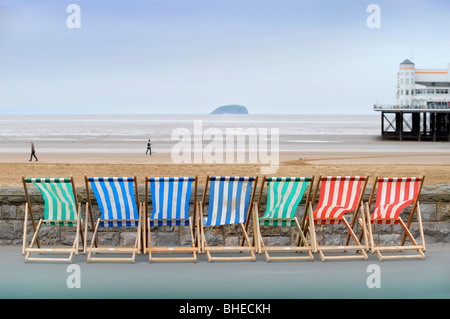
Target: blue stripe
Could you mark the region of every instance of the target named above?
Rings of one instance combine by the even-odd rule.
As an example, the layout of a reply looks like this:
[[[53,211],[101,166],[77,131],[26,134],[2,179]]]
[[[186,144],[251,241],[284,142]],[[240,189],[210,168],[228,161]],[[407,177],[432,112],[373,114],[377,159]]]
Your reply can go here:
[[[222,177],[219,181],[219,191],[218,206],[218,212],[217,216],[216,223],[222,219],[222,214],[223,200],[223,196],[224,192],[225,182],[223,178]]]
[[[246,221],[247,216],[246,212],[248,211],[251,198],[251,194],[253,181],[250,181],[250,179],[247,183],[247,188],[245,198],[245,209],[244,214],[245,214],[243,223],[247,222]]]
[[[230,224],[231,220],[231,213],[235,207],[234,208],[232,204],[233,194],[232,195],[233,190],[234,182],[231,182],[231,179],[228,183],[227,203],[226,214],[225,224]],[[236,203],[235,204],[236,206]]]
[[[194,179],[189,178],[188,181],[186,195],[185,206],[183,207],[184,211],[185,212],[184,217],[188,218],[189,210],[189,204],[191,196],[192,188],[192,182]],[[185,226],[188,226],[189,224],[189,220],[185,221]],[[195,206],[195,203],[194,204]],[[180,208],[181,210],[181,207]]]
[[[105,209],[100,219],[104,221],[110,219],[109,216],[105,216],[106,213],[112,211],[111,202],[109,196],[107,196],[108,192],[105,183],[103,182],[103,178],[100,178],[99,180],[100,184],[101,194],[104,194],[105,199],[107,207],[106,205]],[[113,225],[112,221],[107,224],[112,227]]]
[[[165,185],[164,183],[160,181],[159,186],[159,196],[158,200],[159,208],[159,212],[160,214],[163,212],[164,206],[163,207],[164,201],[164,193]],[[163,221],[158,221],[158,226],[162,226],[163,225]]]
[[[172,205],[175,204],[176,206],[176,203],[173,203],[173,193],[174,185],[173,178],[169,178],[168,185],[168,191],[167,210],[167,217],[168,219],[172,219],[173,218],[172,213]],[[164,184],[163,182],[162,184]],[[163,203],[163,200],[162,201]]]
[[[113,195],[116,208],[117,219],[123,219],[122,214],[122,208],[120,204],[120,200],[118,194],[118,192],[114,183],[111,179],[112,178],[108,178],[108,182],[112,190]],[[117,226],[122,226],[122,224],[121,222],[117,222]]]
[[[155,179],[153,178],[151,178],[150,181],[151,197],[153,210],[152,215],[150,218],[155,214],[155,202],[157,202],[157,199],[153,196],[155,196]],[[150,223],[150,226],[154,226],[154,222],[152,220]]]
[[[183,194],[182,190],[184,182],[182,178],[177,182],[178,186],[176,197],[176,213],[175,218],[177,218],[176,223],[177,226],[181,225],[181,221],[178,219],[181,217],[182,209],[185,207],[181,207],[182,205],[181,201],[182,199],[182,194]]]
[[[149,178],[151,188],[152,196],[153,213],[151,218],[161,218],[161,215],[156,216],[156,207],[160,207],[160,215],[163,211],[164,201],[164,189],[168,187],[167,210],[167,219],[172,219],[163,221],[159,219],[156,223],[158,226],[166,225],[170,226],[173,225],[173,220],[176,220],[175,225],[182,225],[180,218],[189,218],[189,202],[191,194],[191,185],[194,178],[172,178]],[[182,202],[183,190],[183,185],[187,183],[185,201],[184,206]],[[156,182],[160,187],[160,193],[158,198],[155,197]],[[175,183],[177,183],[178,188],[175,194]],[[188,219],[183,225],[189,226]],[[175,215],[172,214],[172,208],[175,208]],[[151,220],[150,225],[153,226],[155,222]]]
[[[209,205],[208,212],[208,218],[206,224],[206,225],[210,226],[213,214],[214,198],[213,194],[215,193],[215,179],[213,180],[211,180],[210,187]]]
[[[124,197],[124,203],[125,215],[125,219],[131,219],[131,209],[129,206],[127,199],[127,195],[128,191],[124,182],[120,182],[119,185],[122,193]],[[131,222],[130,221],[126,221],[126,225],[129,226],[131,226]],[[130,184],[129,182],[128,185]]]
[[[117,213],[116,219],[138,219],[137,205],[134,196],[134,191],[133,178],[112,178],[110,177],[106,178],[100,177],[102,178],[89,178],[90,182],[98,203],[100,209],[102,213],[101,218],[102,221],[108,221],[108,226],[113,227],[115,223],[107,220],[114,218],[111,214]],[[114,182],[118,182],[123,196],[123,206],[121,205],[118,190]],[[110,198],[108,193],[107,184],[111,187],[112,194],[113,198]],[[129,206],[127,195],[129,195],[132,203],[132,207]],[[112,203],[112,199],[116,205],[116,210],[113,212]],[[105,200],[106,208],[103,204],[101,200],[102,196]],[[126,225],[131,227],[131,222],[127,220]],[[122,222],[118,221],[116,226],[122,226]],[[95,182],[99,182],[100,186],[98,189]],[[139,222],[135,222],[136,227]]]
[[[208,218],[205,222],[206,227],[213,225],[213,221],[214,213],[213,209],[214,205],[214,196],[217,192],[217,202],[216,221],[214,225],[220,225],[223,214],[226,214],[225,224],[239,223],[241,215],[242,214],[243,222],[246,222],[247,214],[246,214],[249,208],[252,190],[253,178],[237,177],[211,177],[208,214]],[[222,210],[225,186],[228,190],[227,199],[227,207]],[[236,188],[236,192],[235,205],[232,205],[233,195],[233,189]],[[247,189],[244,195],[241,193],[245,182],[247,185]],[[240,208],[241,200],[244,200],[244,212]],[[231,214],[234,209],[236,214],[234,219],[231,221]]]

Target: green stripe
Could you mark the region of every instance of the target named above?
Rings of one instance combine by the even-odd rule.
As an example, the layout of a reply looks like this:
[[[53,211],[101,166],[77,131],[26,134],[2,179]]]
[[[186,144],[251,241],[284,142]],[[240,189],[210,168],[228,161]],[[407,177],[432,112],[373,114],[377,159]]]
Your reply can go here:
[[[41,192],[44,198],[45,202],[45,207],[44,220],[63,220],[72,221],[76,220],[76,216],[75,211],[76,211],[74,195],[70,184],[55,183],[51,183],[45,182],[47,183],[33,183]],[[61,222],[60,225],[64,225],[66,223]],[[73,225],[69,222],[69,226]],[[56,223],[49,223],[53,225]],[[58,191],[61,193],[60,195]]]
[[[291,182],[287,180],[285,181],[268,182],[268,187],[266,211],[264,216],[260,218],[265,226],[272,224],[274,226],[292,226],[296,210],[302,198],[307,186],[307,182],[299,181]],[[288,189],[291,184],[292,187],[288,195],[287,193]],[[279,199],[278,191],[281,190],[280,195]],[[300,193],[296,196],[297,190]],[[275,206],[271,209],[269,208],[273,205]],[[289,207],[292,203],[292,206],[289,210]],[[279,207],[283,204],[283,208]],[[276,220],[278,219],[285,219],[283,220]],[[291,179],[296,181],[297,179]]]

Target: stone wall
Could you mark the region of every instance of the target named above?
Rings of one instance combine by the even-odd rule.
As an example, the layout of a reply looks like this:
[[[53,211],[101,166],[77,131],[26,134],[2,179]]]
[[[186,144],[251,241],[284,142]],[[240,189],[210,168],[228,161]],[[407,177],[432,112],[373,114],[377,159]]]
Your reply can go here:
[[[424,184],[420,198],[420,206],[426,243],[445,243],[450,242],[450,185],[428,186]],[[22,244],[26,196],[22,188],[0,188],[0,245]],[[163,226],[165,227],[151,227],[152,243],[161,246],[190,245],[190,232],[188,227]],[[207,228],[205,235],[209,245],[234,245],[241,240],[241,230],[233,226]],[[297,233],[293,228],[283,227],[261,227],[262,235],[266,245],[295,243],[298,237]],[[42,244],[56,245],[73,243],[74,234],[73,229],[66,227],[57,228],[48,226],[43,228],[40,236]],[[100,244],[128,246],[134,243],[135,233],[132,229],[119,229],[104,229],[99,236]],[[343,244],[347,234],[343,225],[323,226],[316,227],[319,244]],[[394,243],[401,235],[399,225],[376,225],[375,241],[385,243]],[[30,187],[30,197],[36,217],[43,216],[44,202],[38,190]],[[82,216],[84,217],[87,197],[85,188],[77,188],[78,201],[82,204]],[[414,219],[411,229],[414,236],[419,239],[419,233],[416,219]],[[260,208],[259,217],[264,213],[265,205],[265,194],[263,194]],[[98,218],[99,210],[94,198],[93,202],[94,218]],[[299,208],[298,217],[300,221],[305,207],[304,199]],[[140,201],[144,202],[145,189],[142,185],[139,189]],[[197,200],[201,200],[203,193],[203,187],[199,186]],[[363,199],[367,202],[370,192],[370,187],[368,185]],[[31,239],[31,222],[28,221],[28,243]],[[249,230],[250,238],[253,233],[252,223],[250,223]],[[92,232],[89,226],[88,237],[88,243]],[[205,215],[207,211],[207,203],[206,201]]]

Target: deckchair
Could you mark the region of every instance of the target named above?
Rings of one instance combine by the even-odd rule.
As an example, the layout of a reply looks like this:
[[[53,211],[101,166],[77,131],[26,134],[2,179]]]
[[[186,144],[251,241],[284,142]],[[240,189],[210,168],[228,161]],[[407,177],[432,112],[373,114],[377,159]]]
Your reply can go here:
[[[224,176],[220,177],[207,175],[202,202],[198,203],[200,212],[201,242],[202,253],[206,253],[209,262],[216,260],[256,260],[255,253],[255,247],[250,241],[247,233],[249,217],[252,212],[252,207],[254,195],[254,185],[256,185],[258,177],[242,177]],[[228,225],[239,225],[241,229],[243,238],[240,247],[237,243],[233,246],[208,246],[205,234],[205,228],[214,226],[223,228]],[[211,252],[247,252],[251,256],[215,257],[211,256]],[[208,213],[206,218],[202,217],[206,201],[206,196],[209,182],[210,183],[208,209]],[[252,213],[254,225],[257,223],[255,214]],[[252,242],[256,243],[255,231]],[[245,241],[248,246],[243,246]]]
[[[141,250],[141,237],[142,233],[141,216],[141,206],[139,203],[139,197],[136,177],[89,177],[85,176],[86,190],[88,202],[87,209],[90,213],[91,219],[93,215],[90,192],[91,187],[100,210],[100,215],[93,229],[93,234],[90,247],[87,248],[87,261],[105,261],[134,262],[136,254],[140,254]],[[104,229],[108,227],[109,230],[122,229],[135,229],[136,235],[134,247],[99,247],[98,242],[98,237],[99,229]],[[120,255],[127,254],[132,256],[124,257],[92,257],[92,253],[103,254],[110,254],[112,253]],[[86,211],[86,224],[88,217]]]
[[[365,226],[365,219],[360,219],[364,245],[360,242],[353,229],[360,208],[364,216],[362,200],[369,176],[321,176],[318,181],[310,208],[310,217],[308,225],[311,229],[314,251],[319,253],[322,261],[329,259],[363,259],[367,260],[366,250],[368,250],[367,237]],[[347,239],[344,245],[327,245],[319,246],[316,236],[315,229],[315,225],[320,225],[321,228],[334,224],[343,224],[348,232]],[[351,255],[339,254],[332,256],[325,256],[324,251],[344,252],[348,250],[354,250],[359,254]],[[320,197],[317,205],[313,211],[314,202],[319,188],[320,188]],[[353,216],[350,224],[344,217],[351,213]],[[348,240],[350,236],[354,241],[356,245],[350,245]]]
[[[79,248],[80,233],[82,242],[83,240],[81,229],[81,216],[80,212],[81,208],[77,200],[73,178],[28,178],[22,177],[26,198],[24,225],[23,242],[22,252],[25,256],[25,261],[45,261],[66,262],[71,263],[74,254],[78,256]],[[74,241],[71,247],[63,248],[56,247],[46,248],[42,247],[39,239],[39,235],[42,225],[49,225],[57,227],[63,226],[70,227],[75,227],[75,234]],[[45,205],[44,217],[40,219],[37,225],[36,224],[29,195],[28,184],[32,184],[38,188],[44,199]],[[27,248],[27,234],[28,214],[30,215],[34,232],[30,245]],[[30,257],[31,253],[62,255],[68,255],[68,257]]]
[[[149,255],[149,262],[156,261],[197,261],[197,255],[200,251],[198,225],[195,227],[199,220],[196,218],[197,188],[198,177],[193,177],[146,177],[145,182],[146,186],[145,215],[147,219],[146,224],[148,231],[144,230],[144,236],[145,250]],[[150,233],[150,228],[155,226],[188,226],[190,229],[191,247],[159,247],[152,245]],[[193,256],[185,257],[153,257],[152,253],[188,253]],[[192,188],[194,188],[193,214],[189,217],[189,211]],[[151,194],[152,212],[150,216],[148,215],[149,199],[148,185],[150,185]],[[197,229],[197,244],[194,238],[194,229]]]
[[[309,185],[309,188],[306,201],[305,214],[308,210],[314,177],[267,177],[263,176],[257,203],[255,203],[255,214],[258,214],[260,208],[263,191],[267,184],[267,197],[265,214],[260,218],[256,228],[257,234],[257,249],[260,254],[263,252],[267,261],[276,260],[314,260],[311,245],[307,245],[307,241],[305,236],[304,231],[295,215],[303,196]],[[261,226],[266,227],[289,227],[296,226],[299,234],[299,239],[297,245],[279,246],[265,246],[261,233]],[[308,256],[280,256],[274,257],[269,255],[269,252],[307,252]]]
[[[384,178],[378,177],[375,179],[371,194],[366,206],[366,216],[371,249],[371,253],[376,253],[380,261],[385,259],[406,258],[420,258],[425,259],[425,250],[426,250],[421,217],[419,199],[425,176],[415,177]],[[404,232],[403,237],[399,246],[389,245],[375,245],[373,227],[375,228],[377,224],[389,224],[400,225]],[[411,233],[410,226],[413,218],[414,212],[417,212],[417,218],[421,244],[418,244]],[[412,205],[407,224],[399,215],[410,205]],[[416,250],[418,254],[411,254],[389,255],[390,252],[398,252],[405,250]],[[374,197],[375,191],[377,194],[375,206],[370,217],[370,210]],[[406,236],[411,241],[412,245],[405,245]],[[388,255],[382,255],[381,252],[388,252]]]

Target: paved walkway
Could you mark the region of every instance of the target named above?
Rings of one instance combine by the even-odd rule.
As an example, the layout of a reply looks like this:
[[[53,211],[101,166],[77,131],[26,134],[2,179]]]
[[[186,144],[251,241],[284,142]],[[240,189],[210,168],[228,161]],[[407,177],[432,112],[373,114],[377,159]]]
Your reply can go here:
[[[450,299],[450,244],[431,244],[427,246],[426,260],[414,260],[380,261],[372,254],[367,261],[333,261],[321,262],[317,255],[315,262],[303,261],[275,262],[267,263],[262,255],[258,255],[256,262],[218,262],[208,263],[205,255],[200,255],[198,263],[164,262],[149,263],[147,254],[138,256],[135,264],[111,263],[86,263],[86,256],[82,254],[75,257],[70,268],[67,264],[47,263],[25,263],[19,246],[0,246],[0,299],[19,298],[88,298],[114,299],[119,298],[177,299],[313,299],[334,298],[344,299],[353,298],[362,299],[387,298],[406,299],[415,298]],[[368,283],[379,283],[380,287],[368,288]],[[68,288],[79,283],[79,287]],[[377,272],[377,280],[372,280]],[[376,273],[372,269],[379,269]]]

